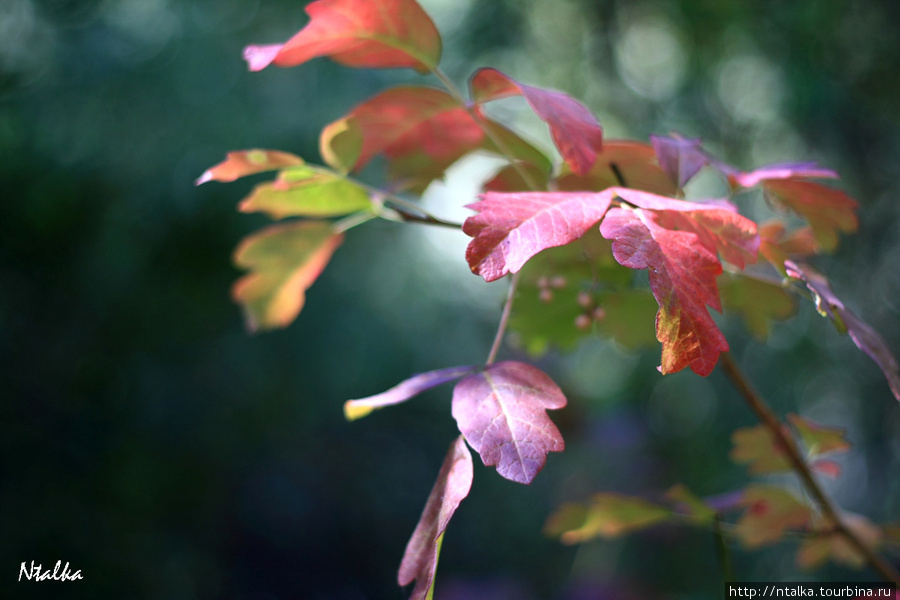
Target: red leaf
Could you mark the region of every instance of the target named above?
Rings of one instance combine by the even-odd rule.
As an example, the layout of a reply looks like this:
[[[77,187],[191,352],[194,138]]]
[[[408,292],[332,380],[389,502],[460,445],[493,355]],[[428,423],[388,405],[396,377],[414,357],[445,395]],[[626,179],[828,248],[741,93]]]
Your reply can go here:
[[[473,465],[471,456],[461,435],[452,444],[447,454],[419,521],[406,547],[398,574],[398,582],[401,587],[416,581],[410,600],[424,600],[431,589],[437,564],[440,540],[452,516],[462,500],[468,495],[473,477]]]
[[[235,251],[234,260],[237,265],[251,271],[235,282],[232,290],[233,298],[243,306],[249,330],[285,327],[294,320],[304,305],[306,291],[318,277],[343,239],[343,235],[334,233],[330,222],[304,221],[271,226],[245,238]]]
[[[196,181],[195,186],[213,180],[224,182],[230,182],[245,176],[266,171],[274,170],[286,167],[304,165],[304,160],[292,154],[278,151],[254,149],[253,150],[235,151],[227,153],[226,160],[205,171]]]
[[[616,140],[604,142],[602,150],[597,156],[595,164],[587,174],[581,175],[565,172],[565,166],[557,181],[558,189],[563,190],[593,190],[597,191],[616,186],[626,186],[632,188],[665,195],[673,195],[677,192],[675,186],[658,164],[653,149],[650,145],[632,141]]]
[[[441,177],[448,167],[469,152],[481,148],[494,152],[498,151],[466,108],[448,93],[434,88],[419,86],[400,86],[385,91],[356,106],[349,114],[324,129],[320,141],[323,154],[345,155],[337,149],[338,135],[347,128],[336,126],[340,123],[352,122],[362,139],[352,170],[359,170],[378,154],[387,156],[389,174],[392,180],[401,182],[401,186],[421,191],[434,179]],[[486,124],[520,159],[537,164],[548,161],[539,152],[512,132],[495,123],[485,120]]]
[[[584,192],[502,193],[488,192],[481,196],[482,200],[467,207],[480,213],[465,220],[463,231],[474,238],[467,247],[466,258],[473,272],[480,275],[488,282],[498,279],[510,272],[518,272],[531,257],[544,249],[567,244],[579,238],[605,215],[612,197],[612,192],[588,193]]]
[[[318,0],[307,5],[305,9],[311,21],[284,45],[247,46],[243,53],[251,71],[258,71],[271,64],[282,67],[297,66],[315,57],[328,56],[345,66],[378,68],[409,67],[423,73],[431,71],[437,66],[441,53],[441,39],[432,21],[415,0]]]
[[[721,310],[716,278],[723,270],[714,253],[701,244],[697,234],[689,231],[674,231],[660,226],[657,221],[658,217],[651,211],[640,209],[633,210],[614,208],[609,210],[600,227],[601,233],[605,238],[613,240],[613,255],[622,266],[637,269],[649,269],[650,286],[660,308],[657,317],[657,338],[663,345],[660,371],[664,374],[678,371],[688,366],[699,375],[708,375],[715,366],[719,353],[728,349],[726,340],[710,316],[706,306]]]
[[[900,367],[884,339],[878,332],[845,307],[841,301],[834,293],[827,278],[808,265],[787,261],[785,265],[788,276],[804,281],[814,296],[819,313],[831,319],[839,330],[847,332],[857,347],[866,353],[881,369],[895,398],[900,402]]]
[[[476,72],[470,81],[472,95],[476,102],[480,103],[521,94],[539,117],[548,124],[553,141],[563,158],[576,174],[584,175],[591,169],[602,146],[602,129],[596,119],[584,105],[562,92],[548,90],[519,83],[498,70],[491,68],[483,68]]]
[[[858,206],[857,202],[842,191],[813,182],[807,181],[786,179],[766,181],[763,185],[764,190],[776,198],[780,202],[805,218],[809,222],[818,245],[826,251],[835,250],[838,242],[838,231],[849,233],[855,232],[859,224],[855,212]]]
[[[700,139],[686,139],[676,134],[672,137],[651,135],[650,138],[660,166],[664,170],[679,189],[683,189],[685,184],[704,166],[709,163],[709,159],[702,149]]]
[[[832,170],[820,167],[814,162],[799,162],[797,163],[779,163],[765,166],[750,172],[741,172],[735,169],[725,168],[726,173],[733,185],[737,185],[746,188],[752,187],[767,180],[813,178],[838,178],[837,173]],[[724,166],[717,162],[717,166]]]
[[[344,405],[345,418],[352,421],[366,416],[376,409],[395,404],[401,403],[429,389],[460,378],[473,372],[476,367],[468,366],[461,366],[435,370],[415,375],[384,392],[362,399],[348,400]]]
[[[486,466],[496,465],[499,475],[520,483],[530,483],[544,466],[548,452],[558,452],[564,450],[564,442],[557,428],[546,414],[545,410],[562,408],[566,403],[566,399],[557,385],[545,374],[534,366],[518,362],[500,362],[487,367],[483,372],[466,377],[455,386],[452,403],[452,414],[470,446],[479,453]]]

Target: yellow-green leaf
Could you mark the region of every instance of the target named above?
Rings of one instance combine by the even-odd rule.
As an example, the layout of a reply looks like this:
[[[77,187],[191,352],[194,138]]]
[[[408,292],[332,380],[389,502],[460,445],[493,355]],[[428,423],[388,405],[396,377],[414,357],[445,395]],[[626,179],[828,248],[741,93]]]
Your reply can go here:
[[[233,298],[243,307],[248,328],[252,331],[285,327],[296,318],[304,304],[306,291],[320,274],[343,239],[343,235],[334,233],[330,223],[318,221],[305,221],[271,226],[245,238],[235,251],[234,260],[237,266],[251,271],[236,282],[232,289]]]
[[[767,428],[762,425],[735,430],[732,435],[733,447],[729,456],[735,463],[747,464],[749,472],[756,475],[788,471],[792,468],[785,452],[777,443]]]
[[[569,504],[562,505],[548,520],[543,531],[549,535],[558,536],[564,544],[581,543],[597,537],[612,538],[659,523],[671,517],[672,513],[669,509],[642,499],[611,492],[603,492],[595,495],[587,505]]]
[[[761,485],[751,485],[746,488],[742,496],[741,504],[747,508],[732,531],[746,548],[755,548],[777,542],[786,530],[797,529],[804,529],[809,525],[812,512],[809,506],[800,502],[789,492],[783,488]]]
[[[725,272],[717,280],[721,300],[725,310],[736,312],[740,314],[749,332],[759,341],[766,341],[772,320],[786,320],[794,311],[795,305],[791,296],[777,283]]]
[[[846,438],[846,429],[842,428],[823,426],[797,414],[791,413],[786,417],[796,430],[811,456],[817,456],[831,452],[848,452],[852,445]]]
[[[282,170],[275,181],[258,185],[239,207],[242,212],[264,212],[276,219],[292,216],[309,216],[322,217],[337,216],[370,209],[371,202],[365,189],[333,173],[304,166]]]

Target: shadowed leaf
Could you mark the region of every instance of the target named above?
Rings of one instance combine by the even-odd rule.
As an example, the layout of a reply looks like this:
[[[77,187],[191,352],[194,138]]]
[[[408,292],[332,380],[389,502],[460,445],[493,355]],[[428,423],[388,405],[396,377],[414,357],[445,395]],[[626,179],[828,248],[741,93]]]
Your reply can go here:
[[[798,162],[794,163],[778,163],[762,167],[749,172],[741,172],[736,169],[728,168],[723,169],[732,185],[749,188],[769,180],[801,179],[814,178],[838,178],[837,173],[832,170],[820,167],[814,162]],[[716,165],[722,168],[721,162]]]
[[[785,265],[788,276],[804,281],[814,296],[818,313],[831,319],[839,331],[848,333],[856,346],[866,353],[881,369],[895,398],[900,402],[900,366],[881,335],[844,306],[834,293],[828,280],[820,273],[808,265],[787,261]]]
[[[756,475],[790,471],[792,467],[784,450],[764,425],[759,425],[752,427],[739,429],[734,431],[731,437],[733,446],[730,455],[731,460],[740,464],[747,464],[749,473]],[[785,426],[784,430],[789,436],[790,433]]]
[[[468,495],[473,477],[473,465],[471,455],[461,435],[451,445],[418,523],[406,547],[398,574],[398,582],[400,586],[407,586],[415,580],[416,584],[410,596],[411,600],[423,600],[428,596],[433,584],[436,569],[441,538],[452,516],[462,500]]]
[[[432,21],[415,0],[318,0],[307,5],[305,9],[311,20],[305,27],[284,44],[249,46],[244,49],[244,57],[251,71],[258,71],[272,64],[281,67],[297,66],[315,57],[328,56],[338,63],[351,67],[385,68],[408,67],[423,73],[431,71],[438,65],[441,53],[441,39]]]
[[[803,540],[796,554],[796,562],[799,568],[810,570],[820,567],[829,559],[835,563],[857,569],[864,567],[867,562],[867,558],[848,542],[846,537],[837,533],[815,534]],[[863,516],[852,513],[844,512],[841,517],[846,526],[861,540],[870,548],[878,548],[883,538],[880,528]]]
[[[467,206],[479,213],[465,220],[462,231],[474,238],[466,249],[466,259],[474,273],[481,275],[488,282],[498,279],[511,272],[518,272],[528,259],[544,249],[567,244],[579,238],[605,214],[613,195],[609,192],[591,193],[567,192],[526,192],[506,193],[488,192],[481,196],[482,200]]]
[[[767,222],[759,226],[758,230],[760,238],[760,252],[782,275],[786,275],[784,264],[786,260],[809,256],[818,252],[818,245],[810,227],[806,226],[790,232],[786,231],[786,226],[783,222],[775,220]]]
[[[564,544],[582,543],[597,537],[614,538],[664,521],[671,517],[672,512],[666,508],[636,497],[632,497],[610,492],[602,492],[594,495],[588,505],[570,504],[561,506],[548,520],[544,528],[546,535],[559,536]]]
[[[761,485],[751,485],[746,488],[742,496],[742,503],[746,510],[733,529],[733,534],[748,548],[755,548],[777,542],[786,530],[806,528],[810,524],[811,508],[799,501],[787,490],[777,487]]]
[[[235,282],[232,290],[233,298],[243,306],[248,328],[252,331],[284,327],[294,320],[302,308],[305,300],[305,292],[320,274],[343,239],[342,235],[334,233],[329,222],[308,221],[271,226],[245,238],[235,251],[234,260],[237,266],[251,271]]]
[[[859,224],[855,212],[858,206],[857,202],[841,191],[814,182],[785,179],[781,180],[768,180],[763,183],[764,190],[779,203],[788,207],[806,219],[809,223],[817,243],[824,251],[833,251],[838,245],[838,231],[849,233],[855,232]]]
[[[253,150],[235,151],[227,153],[226,160],[207,170],[194,182],[196,186],[212,180],[223,182],[230,182],[247,175],[294,166],[299,166],[305,164],[301,158],[289,153],[271,150]]]
[[[846,428],[822,426],[804,417],[790,412],[787,416],[788,420],[800,436],[810,455],[817,456],[832,452],[848,452],[853,445],[846,439]]]
[[[476,72],[470,80],[471,93],[475,101],[480,103],[521,94],[538,117],[548,124],[553,141],[563,158],[575,173],[583,175],[589,171],[595,162],[597,153],[602,147],[602,130],[596,119],[584,105],[562,92],[547,90],[519,83],[498,70],[491,68],[483,68]]]
[[[606,140],[603,145],[602,151],[598,154],[594,164],[590,171],[582,175],[574,174],[565,164],[557,180],[558,189],[564,191],[598,191],[611,187],[622,186],[663,195],[674,195],[677,191],[675,185],[657,163],[653,148],[649,145],[634,141],[620,140]]]
[[[496,466],[500,476],[521,483],[530,483],[544,466],[548,452],[561,452],[564,448],[564,442],[557,428],[546,414],[546,410],[562,408],[567,400],[557,385],[543,372],[528,364],[508,361],[496,363],[485,368],[483,372],[464,377],[453,389],[452,414],[469,445],[479,453],[485,465]]]
[[[715,519],[716,515],[716,511],[693,493],[685,486],[681,484],[677,484],[668,490],[665,495],[666,499],[673,503],[679,514],[685,515],[691,522],[701,525],[712,523]]]
[[[361,399],[348,400],[344,405],[344,412],[346,419],[352,421],[366,416],[374,410],[390,405],[401,403],[429,389],[460,378],[475,371],[475,367],[469,366],[461,366],[442,369],[418,374],[379,394]]]
[[[778,282],[772,282],[738,274],[724,273],[716,280],[724,309],[740,314],[748,331],[759,341],[765,341],[768,335],[772,320],[784,320],[793,314],[796,306],[792,297]]]
[[[325,163],[341,173],[345,174],[351,171],[358,160],[361,152],[363,143],[362,132],[354,119],[347,117],[331,123],[324,128],[320,136],[320,153]]]
[[[687,139],[676,134],[672,137],[651,135],[650,139],[659,164],[679,189],[683,189],[687,182],[710,161],[702,149],[700,139]]]
[[[261,184],[255,187],[253,191],[239,206],[241,212],[264,212],[277,220],[289,216],[315,216],[320,217],[337,216],[370,209],[371,202],[365,189],[332,173],[303,166],[282,170],[275,181]]]

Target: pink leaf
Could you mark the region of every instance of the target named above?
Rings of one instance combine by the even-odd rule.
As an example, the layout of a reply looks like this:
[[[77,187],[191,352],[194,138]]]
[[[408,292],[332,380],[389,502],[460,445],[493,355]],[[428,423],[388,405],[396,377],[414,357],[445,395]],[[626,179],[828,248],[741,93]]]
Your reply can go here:
[[[519,83],[498,70],[490,68],[483,68],[476,72],[469,83],[475,102],[481,103],[514,95],[521,94],[539,117],[548,124],[554,143],[559,150],[563,158],[576,174],[584,175],[591,169],[602,146],[602,129],[596,119],[584,105],[562,92],[548,90]]]
[[[657,338],[663,345],[660,371],[664,374],[678,371],[688,366],[699,375],[708,375],[716,364],[719,353],[728,349],[726,340],[710,316],[706,306],[722,310],[715,279],[723,270],[714,253],[701,244],[697,234],[687,231],[674,231],[660,226],[657,221],[658,217],[651,211],[639,209],[633,210],[614,208],[609,210],[600,227],[602,236],[613,241],[612,248],[615,259],[624,266],[635,269],[649,269],[650,287],[660,307],[657,317]]]
[[[838,178],[837,173],[832,170],[820,167],[814,162],[798,162],[796,163],[778,163],[762,167],[749,172],[742,172],[735,170],[726,170],[726,174],[733,183],[745,188],[753,187],[763,181],[770,180],[812,178]]]
[[[224,182],[230,182],[245,176],[262,172],[279,169],[286,167],[304,165],[304,160],[292,154],[281,151],[253,149],[254,150],[235,151],[227,153],[226,160],[205,171],[196,181],[194,185],[200,185],[206,182],[214,180]]]
[[[459,504],[468,495],[473,477],[473,465],[471,456],[461,435],[452,444],[443,463],[436,482],[429,496],[419,521],[406,547],[398,574],[398,582],[400,586],[407,586],[415,580],[416,584],[411,595],[411,600],[425,600],[433,584],[438,557],[440,539]]]
[[[361,399],[350,400],[345,403],[344,408],[345,417],[349,420],[354,420],[366,416],[376,409],[395,404],[401,403],[429,389],[460,378],[473,372],[476,367],[468,366],[461,366],[435,370],[415,375],[382,393]]]
[[[258,71],[272,64],[282,67],[297,66],[315,57],[328,56],[345,66],[378,68],[409,67],[423,73],[431,71],[437,66],[441,53],[441,39],[432,21],[415,0],[318,0],[307,5],[305,9],[311,21],[284,45],[247,46],[244,51],[244,57],[251,71]]]
[[[480,213],[465,220],[463,231],[474,238],[467,247],[466,258],[473,272],[480,275],[488,282],[498,279],[510,272],[518,272],[531,257],[544,249],[567,244],[579,238],[605,215],[612,197],[612,191],[594,193],[583,192],[511,193],[489,192],[481,196],[482,200],[467,206]]]
[[[857,347],[866,353],[881,369],[895,398],[900,402],[900,366],[884,339],[878,332],[845,307],[842,302],[834,293],[827,278],[808,265],[786,261],[785,266],[788,276],[804,281],[815,297],[817,309],[822,315],[831,319],[839,329],[847,332]]]
[[[669,176],[679,189],[683,189],[685,184],[704,166],[709,163],[709,159],[701,149],[701,139],[686,139],[676,134],[672,137],[651,135],[650,138],[660,166]]]
[[[562,408],[567,400],[557,385],[545,374],[534,366],[518,362],[501,362],[486,367],[484,371],[464,378],[453,388],[452,413],[467,442],[479,453],[486,466],[496,465],[499,475],[520,483],[530,483],[544,466],[548,452],[558,452],[564,450],[564,442],[557,428],[546,414],[546,410]]]

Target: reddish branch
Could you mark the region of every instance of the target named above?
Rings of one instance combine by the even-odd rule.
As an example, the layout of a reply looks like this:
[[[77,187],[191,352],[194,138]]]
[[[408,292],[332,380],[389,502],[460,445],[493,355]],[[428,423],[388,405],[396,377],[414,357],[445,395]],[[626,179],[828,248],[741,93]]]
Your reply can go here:
[[[785,449],[788,459],[797,475],[828,521],[832,523],[834,530],[845,537],[850,544],[863,555],[876,571],[884,578],[900,586],[900,573],[887,561],[865,542],[851,529],[847,526],[831,499],[826,495],[815,479],[792,437],[786,434],[782,424],[764,400],[756,391],[728,352],[720,354],[719,364],[726,375],[744,398],[751,409],[774,437],[780,446]]]

